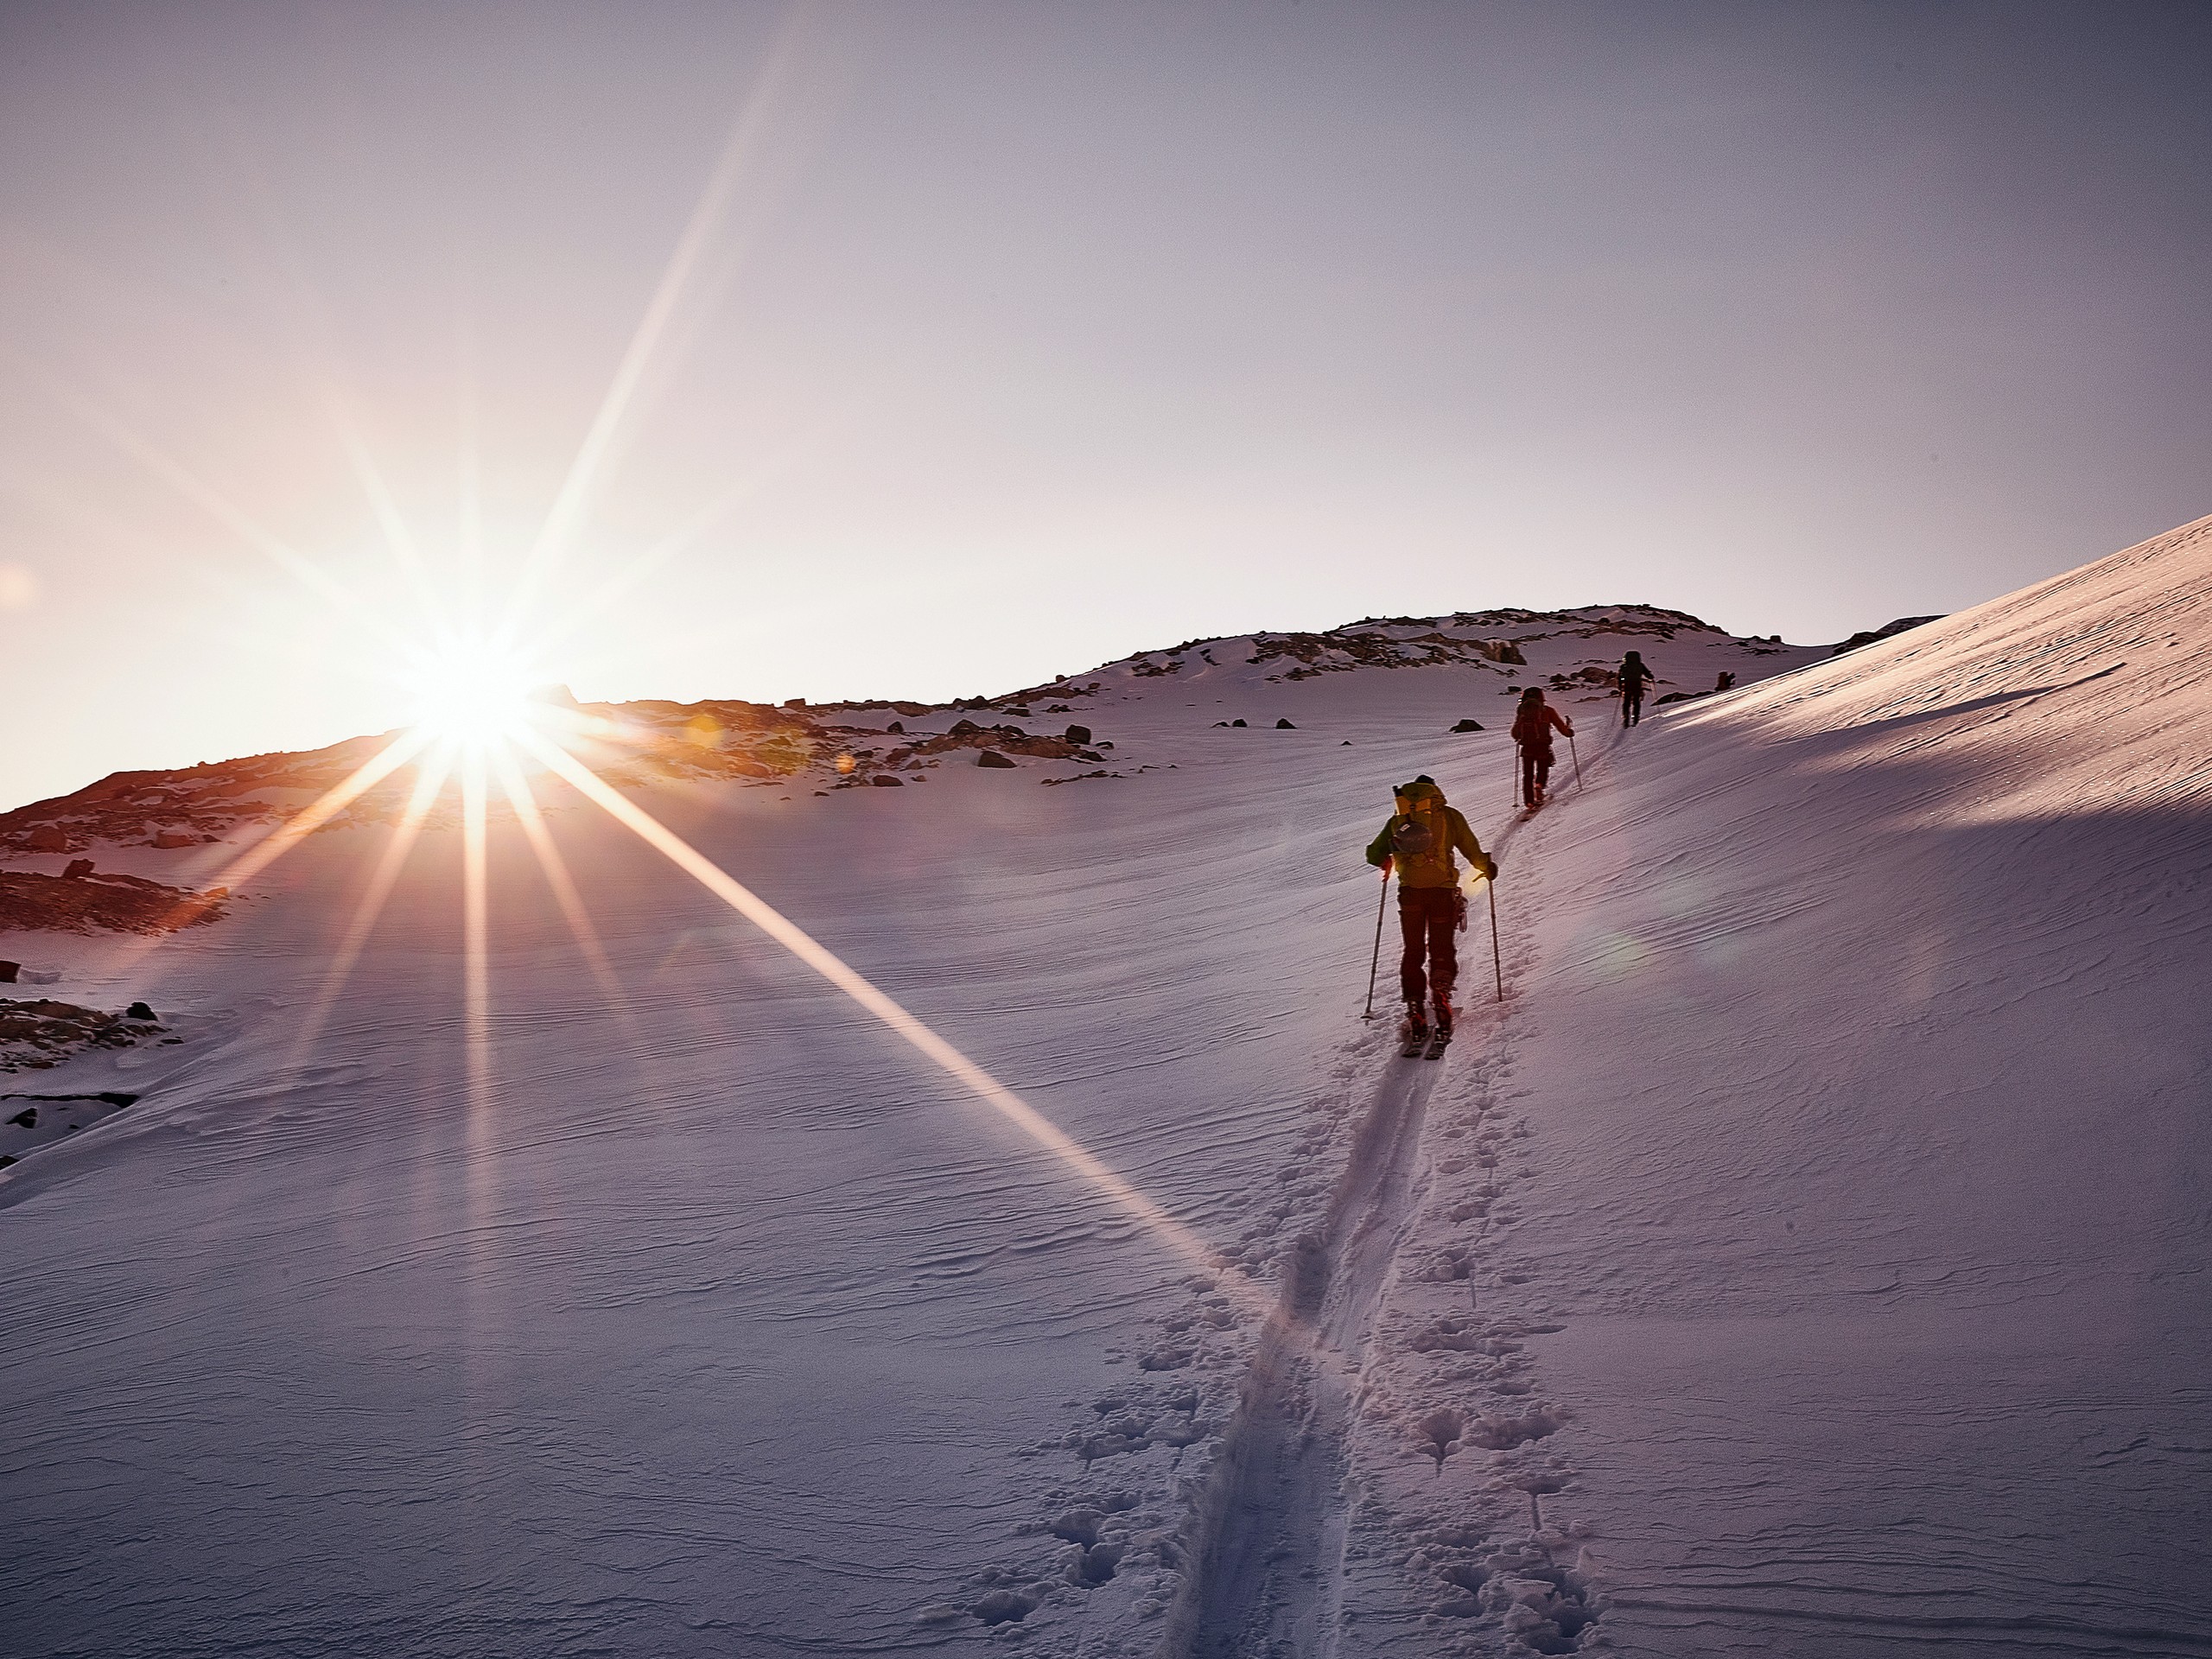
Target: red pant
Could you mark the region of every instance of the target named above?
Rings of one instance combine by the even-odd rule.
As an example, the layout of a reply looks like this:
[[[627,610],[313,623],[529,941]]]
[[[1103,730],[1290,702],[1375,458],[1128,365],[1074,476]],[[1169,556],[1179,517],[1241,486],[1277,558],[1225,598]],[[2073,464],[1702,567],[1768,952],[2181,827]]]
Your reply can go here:
[[[1522,743],[1522,805],[1527,805],[1545,792],[1544,785],[1551,780],[1551,742],[1536,748],[1532,743]]]
[[[1401,887],[1398,895],[1404,949],[1400,969],[1403,997],[1409,1006],[1421,1007],[1427,992],[1433,990],[1439,1008],[1446,1006],[1456,982],[1457,965],[1455,935],[1464,912],[1464,900],[1457,887]],[[1422,958],[1428,958],[1426,976]]]
[[[1554,750],[1547,744],[1541,747],[1523,745],[1521,751],[1522,766],[1522,798],[1523,804],[1531,804],[1545,790],[1554,759]]]

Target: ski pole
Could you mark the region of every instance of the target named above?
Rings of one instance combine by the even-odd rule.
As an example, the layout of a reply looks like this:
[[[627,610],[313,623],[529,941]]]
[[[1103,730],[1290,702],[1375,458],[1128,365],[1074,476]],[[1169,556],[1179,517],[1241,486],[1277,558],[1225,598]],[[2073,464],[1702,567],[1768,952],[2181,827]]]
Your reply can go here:
[[[1494,972],[1496,978],[1497,1001],[1503,1001],[1502,956],[1499,944],[1495,896],[1495,877],[1488,879],[1490,912],[1493,939]]]
[[[1583,787],[1583,779],[1579,763],[1579,752],[1576,747],[1573,733],[1569,732],[1570,750],[1573,761],[1579,792]]]
[[[1370,965],[1370,976],[1365,1010],[1362,1020],[1371,1020],[1373,1014],[1372,1000],[1379,964],[1379,953],[1390,874],[1387,867],[1382,873],[1382,891],[1379,899],[1374,950]]]

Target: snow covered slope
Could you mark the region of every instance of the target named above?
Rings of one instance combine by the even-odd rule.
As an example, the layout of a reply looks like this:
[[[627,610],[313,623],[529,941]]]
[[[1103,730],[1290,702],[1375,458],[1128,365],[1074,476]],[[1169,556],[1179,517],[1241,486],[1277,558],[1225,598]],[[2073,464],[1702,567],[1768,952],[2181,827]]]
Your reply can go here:
[[[1592,787],[1516,844],[1512,893],[1532,919],[1503,1023],[1429,1104],[1434,1160],[1360,1384],[1368,1395],[1354,1477],[1380,1497],[1376,1524],[1354,1528],[1351,1602],[1402,1606],[1405,1573],[1428,1575],[1432,1611],[1494,1609],[1550,1651],[1600,1606],[1605,1639],[1633,1654],[2212,1653],[2212,905],[2211,520],[1975,611],[1639,728],[1592,766]],[[1530,1439],[1487,1457],[1474,1433],[1447,1458],[1408,1445],[1438,1409]],[[1376,1648],[1427,1652],[1438,1627],[1414,1624]]]
[[[1950,620],[1678,716],[1610,755],[1586,803],[1541,827],[1525,858],[1540,912],[1503,1086],[1540,1147],[1514,1228],[1484,1266],[1561,1331],[1531,1342],[1554,1397],[1577,1412],[1577,1491],[1560,1506],[1597,1527],[1585,1573],[1612,1597],[1606,1626],[1624,1650],[1650,1653],[2212,1653],[2212,520]]]
[[[137,1100],[0,1174],[10,1293],[0,1318],[9,1643],[25,1653],[772,1653],[1023,1647],[1043,1653],[1663,1650],[1868,1651],[1961,1617],[1967,1647],[2212,1650],[2206,1599],[2177,1569],[2202,1456],[2202,1325],[2182,1317],[2202,1248],[2204,1042],[2172,1010],[2200,1004],[2202,908],[2173,911],[2202,864],[2203,709],[2183,664],[2206,643],[2202,537],[1835,659],[1632,607],[1542,618],[1506,612],[1190,645],[960,710],[810,709],[790,769],[671,764],[684,711],[653,712],[629,796],[804,925],[1175,1218],[1172,1228],[1020,1132],[613,820],[538,780],[593,931],[580,945],[518,821],[492,814],[484,996],[469,1000],[459,826],[434,813],[372,928],[355,922],[399,833],[383,808],[322,831],[238,888],[227,919],[159,940],[0,934],[57,998],[105,1007],[145,996],[181,1043],[79,1054],[34,1086]],[[1507,987],[1440,1064],[1405,1063],[1359,1013],[1378,893],[1357,853],[1410,773],[1433,772],[1502,855]],[[110,866],[190,888],[214,885],[265,820],[219,815],[207,793],[164,847],[161,821],[33,812]],[[1510,830],[1509,686],[1540,675],[1580,717],[1588,791]],[[1599,669],[1633,644],[1680,690],[1815,664],[1611,735]],[[923,746],[960,720],[1035,734],[1080,721],[1100,759]],[[67,853],[16,845],[16,867],[56,874]],[[2021,849],[2075,855],[2024,881]]]

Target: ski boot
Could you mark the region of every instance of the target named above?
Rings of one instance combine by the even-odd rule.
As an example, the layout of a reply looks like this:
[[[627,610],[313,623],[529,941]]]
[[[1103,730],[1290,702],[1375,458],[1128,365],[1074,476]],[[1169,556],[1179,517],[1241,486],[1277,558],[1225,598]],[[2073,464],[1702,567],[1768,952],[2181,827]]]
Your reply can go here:
[[[1408,1058],[1420,1057],[1425,1053],[1432,1034],[1423,1010],[1418,1006],[1409,1005],[1402,1033],[1402,1056]]]
[[[1430,1059],[1439,1058],[1452,1040],[1453,1030],[1453,1012],[1447,1000],[1439,996],[1435,1001],[1435,1020],[1432,1033],[1423,1049],[1424,1058]]]

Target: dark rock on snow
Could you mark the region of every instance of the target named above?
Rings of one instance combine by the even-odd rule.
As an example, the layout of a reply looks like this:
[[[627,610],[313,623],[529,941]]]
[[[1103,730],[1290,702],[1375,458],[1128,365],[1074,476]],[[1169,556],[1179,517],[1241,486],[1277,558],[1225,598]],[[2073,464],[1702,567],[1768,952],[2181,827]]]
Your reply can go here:
[[[1897,619],[1878,629],[1859,632],[1835,646],[1833,654],[1839,656],[1851,651],[1942,619],[1940,614]]]
[[[977,766],[981,767],[990,768],[1013,769],[1016,763],[1004,755],[988,748],[978,752]]]

